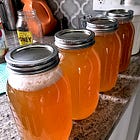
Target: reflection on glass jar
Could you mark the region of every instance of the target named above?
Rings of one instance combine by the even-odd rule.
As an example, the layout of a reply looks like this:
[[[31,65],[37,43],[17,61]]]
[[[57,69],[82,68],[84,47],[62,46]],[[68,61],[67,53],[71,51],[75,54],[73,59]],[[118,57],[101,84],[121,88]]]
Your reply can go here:
[[[86,28],[95,32],[95,43],[94,47],[93,47],[99,56],[101,63],[101,78],[100,87],[100,91],[107,91],[111,89],[115,86],[116,83],[119,70],[120,59],[121,51],[121,45],[120,40],[116,32],[117,28],[118,28],[118,24],[117,20],[113,20],[108,18],[100,17],[98,18],[93,18],[89,21],[87,22],[87,26]]]
[[[9,72],[8,82],[7,87],[7,92],[11,105],[15,120],[19,130],[21,137],[26,140],[48,140],[46,139],[55,140],[65,140],[69,137],[72,126],[71,101],[70,91],[70,87],[67,81],[63,75],[63,73],[58,64],[59,60],[57,49],[47,45],[34,45],[34,46],[19,48],[10,51],[6,56],[7,65]]]
[[[97,106],[99,97],[99,93],[100,75],[100,62],[98,57],[96,53],[92,48],[94,44],[94,33],[88,30],[75,30],[65,29],[55,34],[55,45],[59,48],[61,60],[60,65],[61,67],[67,75],[71,86],[72,106],[72,118],[75,120],[80,120],[85,118],[91,115],[95,110]]]
[[[117,19],[119,22],[119,27],[117,31],[118,34],[120,38],[121,42],[121,56],[119,72],[123,72],[124,71],[128,68],[130,61],[132,50],[134,37],[134,33],[135,33],[133,24],[131,20],[132,20],[133,16],[133,11],[131,10],[118,9],[114,9],[112,10],[106,12],[108,13],[106,13],[108,17]]]

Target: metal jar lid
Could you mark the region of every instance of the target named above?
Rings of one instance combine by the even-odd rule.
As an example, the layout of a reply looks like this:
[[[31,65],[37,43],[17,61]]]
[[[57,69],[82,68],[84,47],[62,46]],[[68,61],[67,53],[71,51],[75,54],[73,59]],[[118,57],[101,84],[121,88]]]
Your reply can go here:
[[[118,23],[116,19],[112,19],[105,17],[95,17],[97,18],[93,18],[88,21],[87,24],[86,28],[92,31],[97,32],[110,32],[115,31],[118,27]]]
[[[116,20],[123,21],[128,21],[132,19],[133,17],[133,13],[135,13],[131,10],[121,9],[114,9],[107,11],[106,14],[108,17],[118,19]]]
[[[13,49],[8,52],[5,57],[7,63],[7,67],[14,72],[15,72],[19,74],[33,74],[42,72],[47,71],[57,66],[59,62],[59,58],[57,48],[53,47],[49,45],[29,45],[31,46],[22,47]]]
[[[55,44],[58,48],[65,49],[76,49],[85,48],[90,46],[94,44],[95,42],[94,38],[95,36],[94,32],[91,31],[86,29],[79,29],[81,30],[75,29],[66,29],[62,30],[56,33],[55,36]]]

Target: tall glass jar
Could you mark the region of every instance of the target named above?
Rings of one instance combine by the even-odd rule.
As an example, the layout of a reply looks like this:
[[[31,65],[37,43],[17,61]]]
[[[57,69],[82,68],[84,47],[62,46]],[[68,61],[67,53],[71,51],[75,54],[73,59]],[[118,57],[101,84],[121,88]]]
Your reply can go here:
[[[94,47],[93,47],[99,56],[101,63],[101,76],[100,87],[100,91],[107,91],[111,89],[115,86],[116,83],[119,70],[120,59],[121,51],[121,45],[120,40],[116,32],[117,28],[118,28],[118,24],[117,20],[110,19],[108,18],[101,17],[99,18],[92,18],[89,22],[88,20],[86,28],[90,30],[95,32],[95,43]]]
[[[72,120],[70,88],[69,84],[65,78],[61,69],[58,64],[59,64],[59,59],[57,49],[48,45],[29,45],[31,46],[20,48],[16,48],[10,51],[6,55],[7,67],[9,71],[9,75],[7,85],[7,93],[11,104],[11,108],[22,139],[27,140],[65,140],[69,137],[72,126]]]
[[[55,34],[55,45],[59,48],[60,56],[60,65],[61,67],[67,75],[71,86],[72,106],[72,116],[73,120],[80,120],[85,118],[91,115],[95,110],[97,106],[99,98],[100,75],[100,61],[97,54],[96,53],[93,48],[94,42],[94,33],[88,30],[65,29],[65,30],[60,31]]]
[[[30,11],[26,11],[26,12],[21,10],[17,12],[18,14],[18,19],[16,24],[17,32],[19,43],[22,47],[23,46],[31,44],[34,44],[32,43],[37,42],[42,43],[43,40],[42,39],[43,36],[41,24],[36,14],[36,11],[34,10]]]
[[[122,72],[126,70],[127,69],[130,62],[131,55],[132,51],[134,36],[135,33],[134,28],[132,21],[133,16],[133,12],[132,10],[118,9],[114,9],[112,10],[106,12],[108,13],[106,13],[108,17],[117,19],[119,22],[119,27],[117,31],[118,34],[120,38],[121,42],[121,58],[120,63],[119,72]]]

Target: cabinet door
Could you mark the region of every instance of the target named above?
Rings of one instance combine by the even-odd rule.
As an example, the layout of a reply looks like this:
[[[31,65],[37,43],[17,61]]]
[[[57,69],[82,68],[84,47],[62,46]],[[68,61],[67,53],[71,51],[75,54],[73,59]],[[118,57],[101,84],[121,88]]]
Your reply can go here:
[[[132,100],[130,102],[122,117],[121,117],[119,122],[115,128],[109,139],[110,140],[127,140],[127,135],[129,128],[129,124],[131,119],[132,111],[133,109],[136,96],[134,96]],[[133,140],[132,138],[131,140]]]
[[[139,132],[140,128],[140,108],[139,110],[140,104],[140,88],[137,89],[135,94],[132,98],[126,110],[120,120],[110,137],[109,140],[138,140],[136,139],[140,140],[140,138],[138,139]],[[139,88],[140,86],[138,86]]]

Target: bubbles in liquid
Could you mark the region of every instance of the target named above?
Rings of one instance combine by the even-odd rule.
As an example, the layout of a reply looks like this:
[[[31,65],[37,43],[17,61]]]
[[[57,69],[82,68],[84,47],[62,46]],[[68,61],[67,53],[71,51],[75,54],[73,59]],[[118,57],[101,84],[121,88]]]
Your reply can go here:
[[[25,91],[35,91],[43,88],[48,87],[53,84],[61,78],[62,72],[59,67],[56,68],[46,72],[33,75],[22,75],[14,74],[14,73],[9,76],[8,83],[14,88],[18,90]]]

